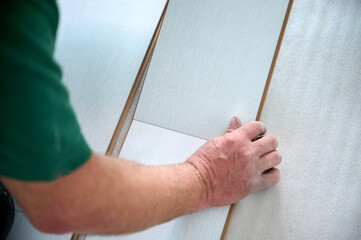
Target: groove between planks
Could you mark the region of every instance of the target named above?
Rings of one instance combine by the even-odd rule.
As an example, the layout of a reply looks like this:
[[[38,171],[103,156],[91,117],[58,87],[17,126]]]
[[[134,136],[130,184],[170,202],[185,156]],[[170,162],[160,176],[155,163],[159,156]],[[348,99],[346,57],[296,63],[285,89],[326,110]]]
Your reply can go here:
[[[259,121],[260,119],[263,108],[267,95],[267,94],[271,81],[274,70],[279,52],[282,42],[287,25],[288,21],[291,11],[294,0],[290,0],[288,5],[283,23],[281,30],[272,61],[267,79],[261,100],[256,118],[256,121]],[[227,232],[230,220],[231,219],[234,207],[234,204],[231,204],[228,213],[222,233],[221,238],[219,239],[224,240]]]
[[[166,11],[168,6],[169,0],[167,0],[166,4],[160,19],[146,53],[131,90],[115,130],[105,155],[110,155],[115,144],[116,140],[125,118],[126,114],[127,114],[143,73],[146,71],[146,67],[156,43],[164,18]],[[281,45],[289,17],[294,0],[290,0],[287,9],[281,30],[272,61],[260,103],[256,118],[257,122],[260,119],[262,111],[267,95],[271,80],[274,70]],[[224,240],[232,214],[234,206],[234,203],[230,207],[221,236],[221,240]],[[86,235],[73,234],[71,240],[84,240],[86,237]]]
[[[169,0],[167,0],[167,2],[165,6],[162,14],[155,31],[148,48],[144,57],[140,68],[138,72],[130,93],[127,100],[113,135],[108,147],[106,154],[110,154],[113,148],[118,134],[124,121],[126,115],[128,111],[135,93],[140,81],[144,71],[145,71],[148,61],[155,47],[159,34],[163,21],[166,11],[168,6]]]
[[[107,149],[106,155],[111,155],[114,146],[118,135],[127,114],[134,96],[143,74],[146,69],[149,60],[155,47],[159,34],[162,25],[166,12],[168,6],[169,0],[167,0],[166,4],[163,11],[157,26],[150,43],[147,50],[140,67],[127,100],[114,132]],[[71,238],[71,240],[86,240],[86,234],[80,234],[74,233]]]

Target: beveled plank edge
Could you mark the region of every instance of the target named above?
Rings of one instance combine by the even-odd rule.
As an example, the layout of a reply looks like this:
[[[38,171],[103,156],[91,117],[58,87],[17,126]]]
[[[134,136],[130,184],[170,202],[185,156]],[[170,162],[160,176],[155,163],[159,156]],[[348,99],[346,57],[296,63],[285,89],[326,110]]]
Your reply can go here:
[[[256,118],[257,121],[259,121],[261,117],[261,115],[266,98],[273,74],[274,70],[282,43],[282,42],[287,25],[291,10],[294,0],[290,0],[287,8],[284,20],[279,37],[275,51],[275,53],[272,61],[267,79],[263,93],[261,100]]]
[[[129,109],[143,74],[147,69],[147,64],[151,57],[157,41],[160,31],[166,12],[168,6],[169,0],[167,0],[163,11],[156,28],[149,45],[138,72],[130,92],[125,105],[122,112],[116,127],[105,154],[107,155],[111,155],[118,135],[120,131]],[[87,235],[85,234],[81,234],[73,233],[70,240],[85,240]]]
[[[263,93],[258,110],[257,115],[255,120],[258,121],[260,120],[264,104],[267,96],[268,90],[270,85],[274,70],[277,60],[280,48],[281,48],[282,42],[287,25],[288,21],[291,11],[294,0],[289,0],[289,1],[285,16],[280,33],[276,47],[275,51],[270,68],[269,72],[264,89]],[[228,213],[224,226],[220,240],[224,240],[227,232],[230,221],[231,220],[234,207],[235,204],[231,204]]]
[[[71,238],[71,240],[85,240],[87,235],[77,234],[73,234]]]
[[[141,79],[134,96],[132,100],[128,111],[123,122],[120,130],[110,155],[118,157],[119,156],[132,124],[136,110],[140,97],[147,74],[154,50],[154,48],[148,62],[145,71],[144,71]]]
[[[155,47],[159,34],[163,21],[167,8],[169,1],[170,0],[167,0],[163,11],[157,26],[150,43],[147,50],[140,67],[130,93],[128,97],[125,105],[117,125],[113,135],[106,152],[107,155],[111,154],[111,152],[115,144],[118,135],[125,118],[126,115],[130,107],[131,103],[144,72],[147,66],[148,61]]]

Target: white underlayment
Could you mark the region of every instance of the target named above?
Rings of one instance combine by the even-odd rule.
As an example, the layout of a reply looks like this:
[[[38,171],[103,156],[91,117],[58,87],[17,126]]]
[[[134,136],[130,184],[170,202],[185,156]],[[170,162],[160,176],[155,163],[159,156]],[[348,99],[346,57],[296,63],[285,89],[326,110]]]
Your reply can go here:
[[[286,239],[361,239],[361,0],[343,1],[309,1],[295,1],[261,120],[267,124],[269,131],[278,137],[283,158],[283,162],[280,167],[281,173],[281,181],[277,187],[251,195],[236,205],[226,239]]]

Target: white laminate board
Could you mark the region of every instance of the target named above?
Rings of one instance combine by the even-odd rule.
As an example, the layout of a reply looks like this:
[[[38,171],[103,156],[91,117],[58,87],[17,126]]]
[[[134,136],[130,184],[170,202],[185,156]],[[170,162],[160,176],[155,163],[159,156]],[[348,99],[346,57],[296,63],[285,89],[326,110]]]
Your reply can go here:
[[[232,240],[245,239],[251,240],[266,239],[272,240],[335,239],[361,240],[361,101],[361,0],[341,1],[328,0],[322,1],[305,0],[304,1],[295,1],[278,59],[261,120],[265,122],[270,132],[278,137],[280,144],[279,149],[283,156],[283,161],[279,168],[281,172],[281,181],[276,187],[250,196],[235,206],[226,239]]]
[[[56,47],[56,58],[59,62],[63,70],[63,80],[70,93],[70,98],[84,135],[91,148],[96,152],[105,153],[109,144],[147,49],[164,8],[166,0],[96,0],[92,1],[84,0],[59,0],[60,14],[60,22]]]
[[[190,136],[166,129],[136,121],[133,122],[120,154],[121,158],[132,160],[145,164],[151,165],[172,164],[184,162],[195,150],[205,143],[205,140]],[[196,239],[218,239],[220,238],[229,207],[227,206],[218,208],[211,208],[194,214],[181,217],[169,222],[138,233],[122,236],[101,237],[95,236],[88,236],[87,240],[106,240],[125,239],[129,240],[140,239],[167,239],[171,240]]]
[[[134,120],[132,124],[120,154],[119,157],[124,159],[137,161],[143,164],[152,165],[171,164],[184,162],[191,155],[202,145],[207,141],[202,139],[201,139],[176,132]]]
[[[118,157],[126,138],[129,130],[133,121],[133,119],[136,109],[140,96],[141,92],[149,66],[151,60],[152,54],[151,54],[149,58],[144,71],[143,72],[136,90],[133,97],[126,115],[120,129],[111,154],[114,156]]]
[[[288,4],[289,0],[277,0],[273,1],[233,0],[228,1],[216,0],[172,0],[169,4],[165,18],[153,56],[136,113],[135,119],[152,124],[206,139],[214,137],[222,133],[232,116],[237,115],[246,123],[255,119],[269,71]]]
[[[68,240],[71,238],[71,234],[56,235],[50,234],[45,234],[40,232],[33,227],[29,221],[27,217],[23,212],[15,211],[15,215],[14,224],[6,240]]]

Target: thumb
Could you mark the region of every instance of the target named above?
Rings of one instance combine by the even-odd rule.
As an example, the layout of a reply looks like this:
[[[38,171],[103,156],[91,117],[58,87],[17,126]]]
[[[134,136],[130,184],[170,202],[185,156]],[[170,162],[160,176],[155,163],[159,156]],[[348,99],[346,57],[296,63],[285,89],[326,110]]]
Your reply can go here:
[[[242,126],[241,120],[237,117],[236,116],[232,117],[232,118],[230,122],[229,128],[227,129],[226,133],[229,133],[237,129]]]

